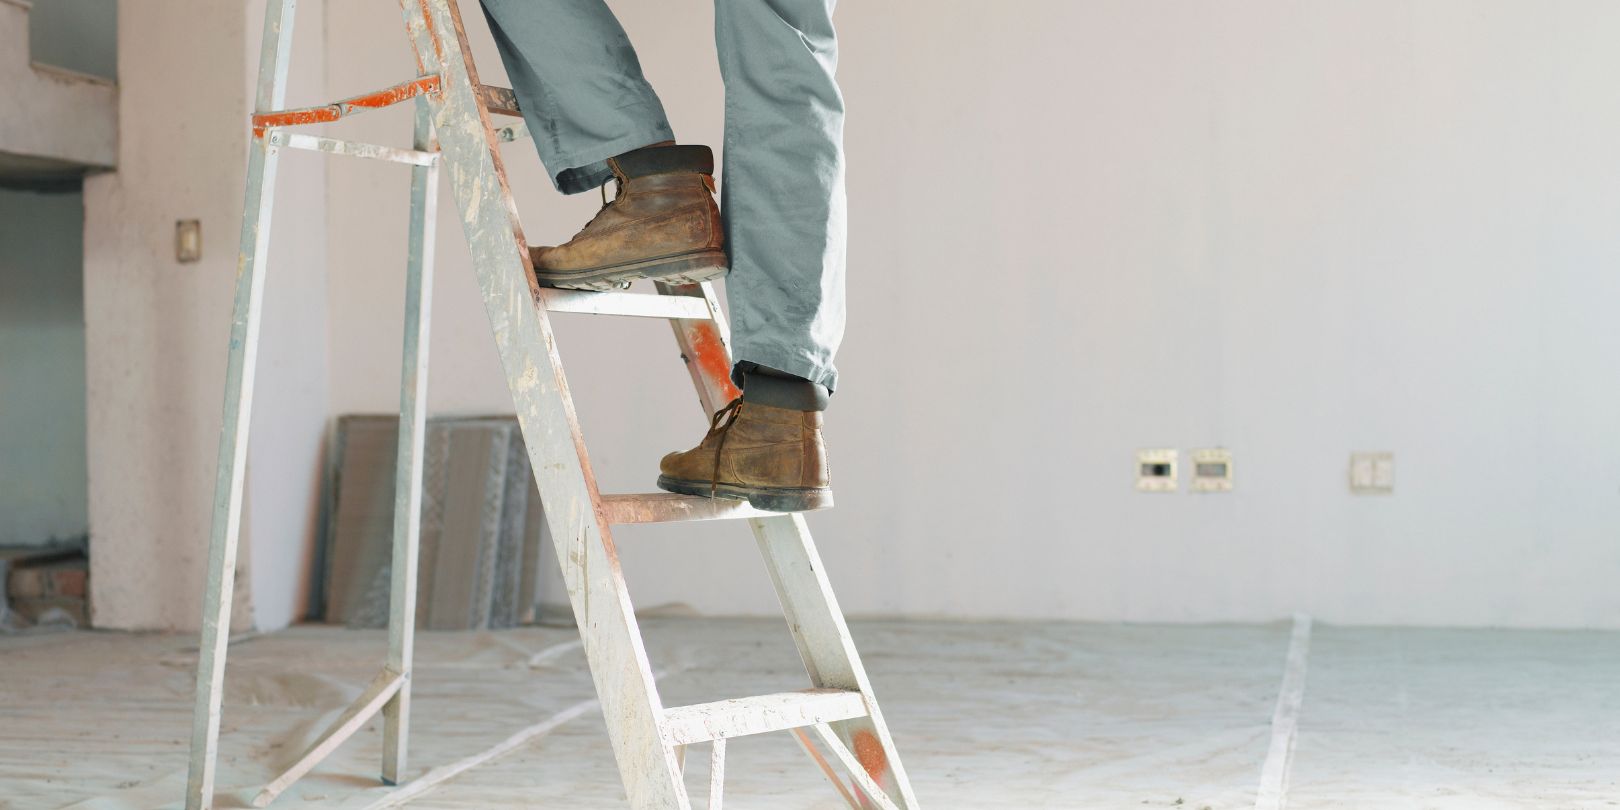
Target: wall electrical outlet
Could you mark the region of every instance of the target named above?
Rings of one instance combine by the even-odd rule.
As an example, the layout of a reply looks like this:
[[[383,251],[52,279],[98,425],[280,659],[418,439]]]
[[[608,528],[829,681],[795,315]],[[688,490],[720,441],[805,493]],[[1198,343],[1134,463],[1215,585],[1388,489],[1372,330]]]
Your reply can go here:
[[[1190,453],[1193,466],[1192,490],[1196,492],[1230,492],[1233,487],[1233,467],[1231,451],[1224,448],[1208,448],[1194,450]]]
[[[1353,494],[1392,494],[1394,485],[1394,463],[1393,454],[1388,452],[1353,453],[1351,457],[1350,470],[1350,487]]]
[[[1158,492],[1162,493],[1175,492],[1177,488],[1177,449],[1144,449],[1137,451],[1137,490],[1145,492]]]

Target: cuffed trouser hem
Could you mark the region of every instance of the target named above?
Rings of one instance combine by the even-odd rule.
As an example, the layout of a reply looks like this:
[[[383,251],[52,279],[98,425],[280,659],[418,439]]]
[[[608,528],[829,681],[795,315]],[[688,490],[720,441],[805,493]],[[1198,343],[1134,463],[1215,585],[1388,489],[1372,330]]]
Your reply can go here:
[[[784,409],[808,412],[827,410],[831,393],[821,386],[796,377],[776,376],[758,372],[748,372],[742,398],[744,401]]]
[[[753,363],[799,377],[826,388],[830,394],[835,390],[838,376],[836,369],[830,365],[820,365],[809,359],[791,352],[762,349],[739,350],[735,357],[731,376],[734,384],[741,388],[745,383],[745,372],[742,367],[747,363]]]
[[[659,123],[633,133],[593,147],[575,154],[553,158],[551,162],[566,167],[555,172],[552,179],[557,190],[565,194],[574,194],[595,189],[603,185],[613,175],[606,159],[658,142],[674,140],[673,131],[667,123]]]
[[[823,411],[827,409],[830,399],[830,391],[823,386],[794,375],[744,360],[735,366],[745,374],[742,400],[774,407],[802,411]]]

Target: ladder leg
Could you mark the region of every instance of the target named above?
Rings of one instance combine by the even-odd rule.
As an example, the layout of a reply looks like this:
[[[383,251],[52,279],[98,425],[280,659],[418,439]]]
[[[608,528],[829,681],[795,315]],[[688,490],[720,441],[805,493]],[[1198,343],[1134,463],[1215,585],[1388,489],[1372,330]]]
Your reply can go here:
[[[450,186],[463,216],[463,226],[538,485],[617,761],[631,806],[640,810],[690,810],[673,750],[661,738],[663,712],[608,527],[597,505],[599,497],[546,315],[538,305],[539,294],[487,115],[475,92],[479,82],[470,60],[455,0],[401,0],[405,21],[423,66],[440,70],[442,91],[430,102]]]
[[[208,579],[205,591],[186,797],[187,810],[201,810],[212,806],[224,675],[231,616],[260,321],[278,149],[269,143],[266,133],[256,133],[250,145],[238,271],[227,366],[224,403],[208,561]],[[267,4],[255,109],[269,112],[283,101],[294,14],[294,0],[273,0]]]
[[[439,169],[436,165],[412,167],[409,249],[406,290],[404,343],[401,378],[401,401],[395,487],[394,531],[391,568],[388,669],[404,677],[401,687],[383,709],[384,738],[381,780],[387,785],[399,784],[407,759],[422,488],[431,311]],[[431,114],[425,99],[417,98],[414,148],[421,151],[433,150]]]
[[[710,783],[708,799],[708,810],[722,810],[726,738],[721,737],[712,741],[711,756]]]
[[[230,630],[252,396],[264,277],[262,261],[269,230],[269,203],[277,148],[258,137],[251,146],[249,212],[245,218],[243,262],[238,281],[227,374],[226,399],[220,444],[197,677],[187,795],[188,810],[211,807],[217,752],[224,671]]]
[[[872,780],[881,787],[894,804],[907,810],[919,807],[883,718],[802,514],[749,520],[813,686],[859,690],[866,697],[869,716],[830,724]]]

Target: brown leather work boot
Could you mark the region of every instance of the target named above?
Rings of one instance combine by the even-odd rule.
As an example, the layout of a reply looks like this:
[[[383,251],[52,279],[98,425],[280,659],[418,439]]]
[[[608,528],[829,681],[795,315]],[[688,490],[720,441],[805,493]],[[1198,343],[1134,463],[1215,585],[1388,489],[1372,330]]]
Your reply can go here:
[[[737,399],[713,416],[710,430],[697,448],[664,456],[657,485],[664,490],[684,494],[747,500],[756,509],[778,512],[795,512],[831,507],[833,503],[824,443],[821,434],[822,416],[821,412],[789,410]]]
[[[537,279],[543,286],[604,291],[643,277],[676,283],[696,283],[725,274],[728,266],[719,211],[713,197],[713,154],[707,146],[660,145],[642,148],[607,160],[617,184],[616,198],[609,202],[603,185],[604,205],[595,217],[565,245],[532,248],[531,254]]]

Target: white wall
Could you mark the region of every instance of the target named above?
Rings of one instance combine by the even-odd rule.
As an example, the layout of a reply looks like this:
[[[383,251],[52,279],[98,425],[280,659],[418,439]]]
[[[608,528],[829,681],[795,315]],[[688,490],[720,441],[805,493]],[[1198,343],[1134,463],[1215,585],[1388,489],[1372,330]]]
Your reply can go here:
[[[83,197],[79,192],[41,193],[0,189],[0,545],[39,545],[80,540],[87,534],[85,436],[85,337],[82,272]]]
[[[1615,526],[1620,524],[1620,386],[1610,369],[1620,352],[1618,211],[1620,107],[1612,103],[1620,9],[1602,2],[1538,5],[1492,2],[1152,6],[1028,1],[1012,4],[944,3],[923,14],[899,4],[844,3],[838,13],[847,99],[851,208],[850,326],[829,433],[840,508],[812,519],[845,607],[855,613],[1194,621],[1273,619],[1299,609],[1339,622],[1620,626]],[[360,238],[330,244],[333,413],[394,408],[405,180],[365,166],[332,170],[332,230]],[[702,427],[661,324],[567,321],[558,330],[604,490],[648,490],[659,454],[694,441]],[[663,526],[619,534],[639,605],[681,600],[709,612],[773,612],[774,604],[743,534]],[[717,143],[721,100],[704,4],[616,4],[684,140]],[[510,410],[447,199],[434,350],[434,406],[447,411]],[[1135,448],[1219,446],[1234,450],[1239,481],[1232,495],[1142,495],[1131,491]],[[334,81],[369,87],[409,71],[409,56],[393,38],[375,34],[391,12],[334,3],[329,17]],[[556,200],[526,149],[508,151],[532,241],[565,238],[596,206],[591,199]],[[1393,497],[1352,497],[1345,486],[1348,454],[1359,449],[1394,451],[1399,485]],[[404,137],[406,122],[377,119],[371,135]],[[486,82],[499,78],[498,62],[484,47]]]
[[[857,287],[848,356],[850,398],[833,426],[872,461],[843,462],[846,512],[826,523],[877,528],[856,609],[1165,620],[1260,619],[1301,608],[1337,622],[1620,626],[1620,598],[1606,580],[1620,559],[1612,528],[1620,524],[1619,386],[1607,370],[1620,348],[1616,167],[1611,153],[1620,118],[1608,87],[1620,57],[1607,43],[1620,27],[1620,10],[1609,4],[1387,3],[1202,5],[1157,15],[1134,3],[1046,4],[1044,14],[939,14],[931,25],[869,6],[868,37],[848,18],[846,75],[882,78],[851,85],[855,266],[888,278]],[[1136,446],[1230,446],[1242,477],[1232,496],[1136,496],[1126,478]],[[1346,495],[1346,454],[1363,448],[1395,451],[1399,494],[1381,499]],[[958,407],[884,410],[933,393],[961,397]],[[914,571],[886,590],[880,571]]]
[[[90,179],[86,186],[85,286],[88,369],[92,604],[98,626],[126,628],[195,628],[201,612],[228,336],[236,272],[249,112],[264,0],[180,0],[160,4],[125,0],[119,28],[121,135],[118,173]],[[248,479],[247,520],[238,568],[236,626],[280,627],[299,615],[313,527],[325,410],[323,168],[316,158],[292,155],[283,160],[282,189],[276,208]],[[290,100],[324,100],[320,2],[304,2]],[[203,259],[184,265],[174,260],[174,222],[195,217],[203,222]]]

